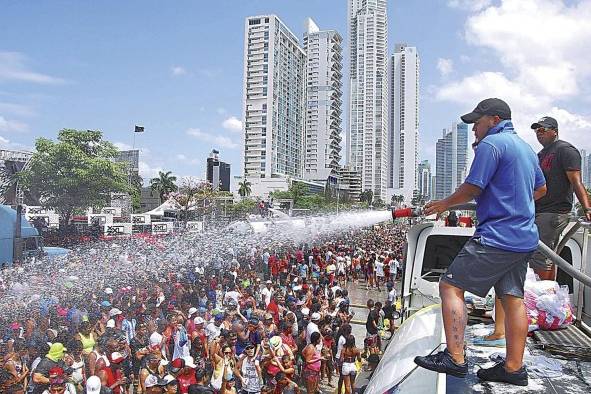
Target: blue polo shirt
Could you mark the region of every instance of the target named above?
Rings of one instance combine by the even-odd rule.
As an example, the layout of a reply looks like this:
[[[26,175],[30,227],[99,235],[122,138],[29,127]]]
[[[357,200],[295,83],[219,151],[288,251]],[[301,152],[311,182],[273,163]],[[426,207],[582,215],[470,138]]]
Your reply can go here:
[[[489,131],[485,138],[480,141],[475,150],[475,157],[465,182],[479,187],[483,192],[476,198],[478,223],[475,233],[484,245],[515,252],[530,252],[536,250],[539,237],[535,221],[535,207],[533,197],[533,191],[545,185],[545,179],[538,162],[538,158],[531,147],[516,134],[510,121],[505,120]]]

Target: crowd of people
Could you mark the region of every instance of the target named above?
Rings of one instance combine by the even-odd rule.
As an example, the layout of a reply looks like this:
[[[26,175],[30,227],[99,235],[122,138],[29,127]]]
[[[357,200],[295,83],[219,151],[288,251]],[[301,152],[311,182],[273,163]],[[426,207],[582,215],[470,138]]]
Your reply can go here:
[[[189,239],[185,236],[173,235],[165,237],[93,242],[78,247],[67,256],[56,260],[43,260],[4,271],[1,276],[0,295],[7,303],[1,307],[0,325],[4,330],[0,345],[0,391],[4,393],[60,394],[89,393],[222,393],[318,393],[321,380],[350,394],[363,357],[368,355],[367,346],[351,334],[352,312],[347,288],[364,279],[368,287],[387,288],[382,299],[368,302],[367,338],[377,338],[386,318],[393,319],[396,291],[392,285],[401,269],[402,253],[406,227],[389,223],[339,231],[316,231],[295,234],[290,231],[278,229],[267,234],[205,234]]]

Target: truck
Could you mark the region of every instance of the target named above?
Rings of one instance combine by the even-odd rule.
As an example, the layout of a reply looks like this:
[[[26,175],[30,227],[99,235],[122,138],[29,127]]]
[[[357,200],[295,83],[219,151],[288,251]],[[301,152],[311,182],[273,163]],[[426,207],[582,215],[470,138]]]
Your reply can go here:
[[[571,302],[576,311],[576,324],[557,331],[536,331],[527,341],[525,359],[534,362],[546,362],[560,367],[560,372],[551,377],[543,376],[533,379],[530,371],[530,386],[517,388],[506,384],[485,382],[480,382],[476,375],[477,366],[491,362],[492,357],[504,352],[504,348],[487,348],[473,345],[472,338],[482,335],[482,327],[473,322],[466,329],[466,354],[471,369],[465,380],[419,368],[413,361],[415,356],[432,354],[444,349],[446,340],[443,327],[438,286],[439,280],[466,242],[473,236],[475,229],[471,227],[447,227],[441,222],[424,220],[413,225],[408,232],[402,281],[401,304],[402,322],[389,344],[363,392],[368,394],[387,393],[460,393],[466,392],[499,393],[516,392],[589,393],[591,384],[591,279],[587,274],[591,273],[589,235],[591,225],[577,220],[571,222],[565,231],[556,253],[540,241],[538,249],[559,266],[557,281],[560,285],[568,285]]]
[[[11,267],[15,261],[23,261],[29,258],[38,257],[46,255],[52,256],[63,255],[69,252],[67,249],[56,247],[43,247],[42,238],[37,229],[29,223],[22,213],[20,208],[14,209],[7,205],[0,205],[0,267]]]

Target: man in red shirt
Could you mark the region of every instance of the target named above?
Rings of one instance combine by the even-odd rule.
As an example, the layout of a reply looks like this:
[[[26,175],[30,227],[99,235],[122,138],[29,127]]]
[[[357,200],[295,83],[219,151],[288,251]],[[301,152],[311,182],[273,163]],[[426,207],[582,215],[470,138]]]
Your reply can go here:
[[[279,265],[277,257],[274,253],[273,255],[270,256],[269,261],[269,268],[271,272],[272,280],[275,281],[277,280],[279,272]]]
[[[195,375],[195,370],[196,366],[194,363],[193,357],[187,356],[183,358],[184,362],[184,366],[179,372],[176,376],[178,383],[179,389],[179,393],[184,394],[188,394],[189,390],[189,386],[193,384],[198,384]]]

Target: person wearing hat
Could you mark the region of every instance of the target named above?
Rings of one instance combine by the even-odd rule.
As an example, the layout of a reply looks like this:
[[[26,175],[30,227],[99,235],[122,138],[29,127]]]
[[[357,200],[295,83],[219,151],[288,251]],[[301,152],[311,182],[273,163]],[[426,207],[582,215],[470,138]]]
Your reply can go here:
[[[87,378],[85,389],[83,394],[106,394],[106,390],[102,386],[100,378],[97,376],[94,375]]]
[[[169,374],[162,379],[161,387],[162,385],[163,389],[163,393],[166,394],[173,394],[182,393],[183,391],[180,390],[180,384],[177,378]],[[184,394],[188,393],[188,385],[187,388],[184,392]]]
[[[191,333],[194,331],[195,327],[194,320],[197,314],[198,310],[197,308],[193,307],[191,307],[188,311],[187,319],[185,323],[186,332]]]
[[[267,280],[265,284],[265,288],[262,289],[261,294],[265,303],[265,307],[268,306],[271,301],[271,298],[274,292],[273,287],[273,283],[271,280]]]
[[[557,246],[560,236],[568,223],[573,204],[573,191],[580,202],[586,221],[591,221],[591,209],[587,193],[581,179],[581,156],[578,149],[571,144],[559,138],[559,130],[557,120],[547,115],[532,124],[531,129],[535,131],[537,139],[543,147],[538,153],[539,162],[546,181],[547,189],[546,195],[536,201],[536,217],[535,222],[538,229],[540,240],[552,249]],[[491,335],[481,338],[476,338],[476,342],[480,345],[489,346],[505,346],[505,330],[504,326],[505,318],[504,311],[500,300],[495,298],[495,329]],[[531,267],[541,280],[556,280],[557,271],[555,265],[541,253],[536,251],[529,262]]]
[[[317,312],[313,312],[311,316],[311,321],[307,324],[306,329],[306,343],[309,344],[311,343],[311,337],[314,332],[316,332],[320,333],[320,331],[318,325],[319,324],[321,319],[321,315]]]
[[[142,391],[146,394],[163,394],[164,392],[164,388],[165,384],[164,380],[159,377],[155,375],[149,375],[145,380],[144,386],[146,390]]]
[[[469,173],[465,180],[452,195],[442,200],[426,203],[424,215],[440,214],[459,204],[475,200],[478,223],[474,235],[464,246],[440,281],[439,288],[447,347],[444,351],[426,356],[416,356],[415,363],[423,368],[464,378],[469,371],[464,352],[464,335],[467,318],[463,292],[468,291],[484,298],[493,286],[508,316],[506,320],[507,346],[506,361],[491,368],[481,369],[476,373],[481,380],[505,382],[523,386],[528,385],[528,376],[522,361],[528,328],[525,306],[523,302],[524,284],[528,261],[537,247],[538,233],[535,223],[535,201],[546,193],[546,183],[536,155],[530,146],[517,135],[511,121],[511,110],[505,102],[497,98],[490,98],[480,102],[473,111],[461,117],[463,122],[473,124],[475,156]]]
[[[235,376],[240,380],[243,392],[250,394],[259,394],[262,386],[262,371],[257,355],[255,344],[247,341],[243,354],[240,357],[236,365],[234,372]]]
[[[62,343],[57,342],[50,345],[49,351],[46,355],[40,362],[34,370],[32,381],[34,384],[33,394],[41,394],[45,390],[49,388],[50,380],[51,376],[56,375],[56,368],[60,368],[62,375],[67,368],[67,367],[63,359],[66,351],[67,350]]]
[[[188,394],[189,386],[197,383],[195,376],[195,371],[197,367],[194,362],[193,357],[189,356],[183,357],[184,367],[174,375],[176,379],[178,386],[178,392],[182,394]]]

